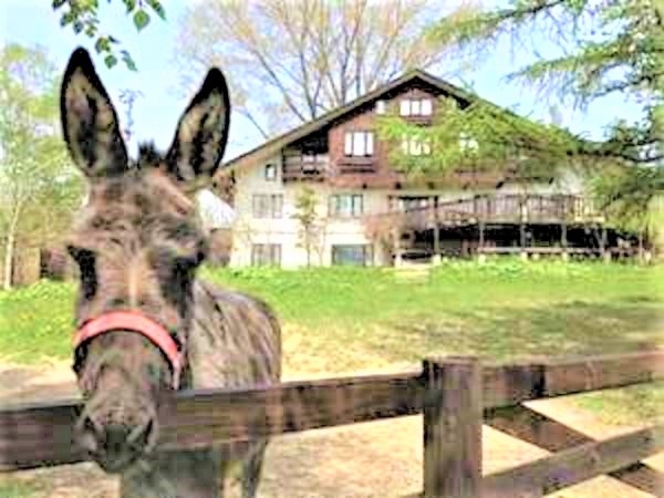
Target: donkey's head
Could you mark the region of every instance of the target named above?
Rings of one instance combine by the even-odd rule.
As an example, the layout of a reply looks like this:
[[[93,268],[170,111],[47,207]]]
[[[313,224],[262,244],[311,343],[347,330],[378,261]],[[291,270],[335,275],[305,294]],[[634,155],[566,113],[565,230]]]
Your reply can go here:
[[[120,131],[117,115],[86,50],[79,48],[72,55],[64,75],[61,93],[61,117],[64,137],[73,160],[88,180],[89,200],[77,217],[68,240],[69,252],[80,268],[80,286],[76,308],[75,369],[85,405],[76,428],[77,440],[103,468],[110,472],[122,471],[153,449],[157,439],[157,410],[160,394],[178,387],[193,306],[192,288],[195,271],[205,257],[207,245],[196,215],[192,194],[208,181],[218,166],[226,146],[230,106],[225,78],[218,69],[210,70],[200,89],[180,119],[170,151],[162,155],[150,145],[141,145],[137,161],[130,161]]]

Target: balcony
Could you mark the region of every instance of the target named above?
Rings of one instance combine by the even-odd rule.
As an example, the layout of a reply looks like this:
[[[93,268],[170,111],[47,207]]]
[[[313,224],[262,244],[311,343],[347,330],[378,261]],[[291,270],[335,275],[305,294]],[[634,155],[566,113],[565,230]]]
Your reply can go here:
[[[377,172],[377,158],[374,156],[346,156],[338,160],[337,167],[338,173],[342,175],[347,174],[372,174]]]
[[[329,169],[329,158],[327,154],[317,154],[315,155],[299,155],[285,156],[283,166],[283,179],[285,182],[292,181],[323,181]]]
[[[590,199],[571,195],[504,195],[500,196],[486,196],[441,203],[435,209],[431,202],[428,206],[397,210],[377,216],[399,216],[402,226],[414,229],[424,229],[432,227],[435,223],[452,226],[474,224],[480,222],[514,224],[523,223],[546,224],[578,223],[603,220]]]

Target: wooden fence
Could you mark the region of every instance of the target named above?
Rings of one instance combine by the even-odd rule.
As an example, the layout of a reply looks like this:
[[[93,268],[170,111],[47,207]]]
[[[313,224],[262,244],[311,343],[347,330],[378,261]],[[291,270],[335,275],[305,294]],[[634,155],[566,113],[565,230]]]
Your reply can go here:
[[[664,496],[664,475],[640,461],[664,450],[664,423],[602,441],[596,441],[523,405],[527,401],[664,380],[664,352],[652,352],[504,364],[483,364],[475,357],[451,357],[426,359],[420,372],[305,382],[290,382],[266,388],[182,392],[166,401],[159,415],[162,424],[161,449],[199,448],[226,441],[245,440],[258,436],[273,435],[409,415],[424,414],[424,492],[410,497],[478,498],[501,497],[538,497],[605,473],[634,487],[658,496]],[[64,402],[6,408],[0,411],[0,472],[80,462],[84,456],[72,443],[72,426],[81,408],[80,401]],[[552,452],[550,456],[504,471],[483,476],[481,429],[483,423]]]

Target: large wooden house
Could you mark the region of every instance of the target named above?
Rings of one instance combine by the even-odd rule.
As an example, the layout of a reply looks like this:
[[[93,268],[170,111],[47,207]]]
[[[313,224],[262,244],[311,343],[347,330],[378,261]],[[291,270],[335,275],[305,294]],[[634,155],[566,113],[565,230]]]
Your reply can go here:
[[[583,183],[571,174],[556,178],[528,178],[517,178],[514,173],[484,174],[461,170],[443,177],[414,182],[390,165],[389,145],[378,138],[375,128],[376,116],[393,111],[415,123],[426,126],[432,122],[442,97],[455,99],[463,108],[477,97],[425,72],[415,70],[321,117],[265,143],[225,164],[216,178],[220,195],[232,204],[236,213],[230,266],[271,265],[292,268],[307,265],[359,264],[364,265],[393,265],[410,258],[439,259],[446,256],[468,256],[480,253],[523,253],[604,254],[619,241],[614,233],[603,228],[604,220],[584,195]],[[312,190],[317,200],[317,215],[314,225],[306,231],[298,218],[297,200],[305,186]],[[403,144],[413,154],[425,154],[430,151],[423,143],[415,147]]]

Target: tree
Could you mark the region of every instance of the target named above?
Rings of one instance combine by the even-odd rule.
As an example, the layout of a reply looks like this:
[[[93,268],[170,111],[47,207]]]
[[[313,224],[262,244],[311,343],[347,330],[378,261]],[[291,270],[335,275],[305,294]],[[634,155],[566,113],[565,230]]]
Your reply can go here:
[[[311,187],[305,186],[298,194],[295,205],[296,212],[291,216],[298,221],[300,225],[300,241],[305,250],[307,259],[307,268],[311,267],[311,258],[314,251],[320,246],[320,242],[324,229],[317,212],[318,204],[316,193]]]
[[[213,64],[224,67],[232,82],[234,109],[250,121],[265,138],[294,125],[313,119],[373,89],[410,68],[426,68],[441,60],[442,50],[425,43],[424,29],[440,9],[427,0],[389,0],[377,3],[366,0],[347,0],[336,2],[321,0],[258,0],[254,2],[226,2],[219,0],[196,3],[182,20],[176,57],[184,77],[199,74]],[[184,87],[193,84],[191,80],[184,79]]]
[[[484,10],[465,5],[439,22],[429,33],[429,39],[434,45],[454,48],[459,56],[470,54],[478,62],[503,39],[508,39],[516,49],[532,46],[532,34],[537,33],[559,48],[559,56],[547,59],[542,58],[507,76],[509,81],[536,86],[544,95],[556,99],[563,105],[586,109],[590,103],[616,93],[626,94],[641,112],[641,118],[633,122],[622,119],[611,127],[602,141],[592,141],[556,126],[528,121],[481,100],[471,99],[468,106],[447,105],[445,118],[428,129],[413,127],[396,118],[387,119],[381,124],[382,134],[395,141],[406,135],[429,141],[433,152],[425,159],[416,161],[396,151],[400,167],[415,174],[446,170],[475,161],[484,167],[515,168],[525,173],[546,169],[573,166],[589,177],[599,178],[590,184],[605,209],[618,204],[640,208],[623,210],[624,215],[642,217],[651,197],[664,186],[662,135],[664,128],[664,109],[662,97],[664,88],[664,13],[661,2],[646,0],[619,0],[603,3],[573,0],[511,0],[506,7]],[[471,154],[459,144],[460,134],[473,136],[479,145]]]
[[[118,63],[118,57],[115,47],[120,45],[120,40],[99,30],[99,0],[52,0],[52,10],[61,12],[60,23],[62,27],[71,26],[75,34],[83,34],[89,38],[95,39],[95,50],[104,57],[104,62],[110,69]],[[166,11],[158,0],[121,0],[125,7],[127,15],[131,14],[134,25],[140,33],[149,23],[151,19],[147,6],[162,19],[166,21]],[[129,70],[136,71],[136,64],[128,51],[124,49],[119,51],[121,59]]]
[[[16,45],[8,45],[0,50],[0,237],[2,241],[4,257],[3,289],[11,288],[12,268],[15,252],[18,247],[37,246],[58,237],[69,222],[69,216],[82,191],[80,178],[70,164],[59,130],[58,90],[59,84],[55,67],[51,64],[43,50],[26,48]]]

